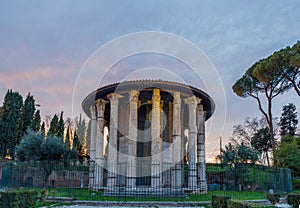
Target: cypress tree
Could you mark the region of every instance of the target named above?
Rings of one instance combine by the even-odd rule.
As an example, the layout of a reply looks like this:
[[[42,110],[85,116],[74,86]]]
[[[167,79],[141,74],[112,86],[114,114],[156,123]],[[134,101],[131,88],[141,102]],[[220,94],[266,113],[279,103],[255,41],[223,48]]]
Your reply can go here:
[[[60,117],[57,128],[57,136],[63,138],[64,136],[64,125],[63,114],[63,110],[60,115]]]
[[[8,90],[5,96],[3,105],[2,110],[2,118],[0,124],[0,149],[2,158],[5,158],[7,154],[6,153],[8,152],[11,158],[14,159],[14,151],[16,146],[19,142],[19,137],[18,137],[20,134],[19,129],[20,114],[23,103],[23,99],[21,95],[17,92],[13,92],[12,90]]]
[[[83,119],[81,113],[79,119],[80,120],[76,120],[76,126],[78,138],[81,144],[84,144],[85,143],[86,131],[86,126],[84,118]]]
[[[21,110],[21,117],[19,121],[20,122],[19,126],[20,124],[19,138],[21,138],[25,133],[28,130],[32,127],[33,119],[35,111],[35,101],[32,95],[31,96],[29,92],[25,100]]]
[[[41,127],[41,121],[40,110],[37,110],[34,115],[32,125],[31,124],[31,129],[36,132],[40,131]]]
[[[74,132],[73,145],[72,144],[73,149],[74,149],[78,150],[80,146],[80,143],[76,130]]]
[[[297,128],[298,121],[297,117],[296,106],[292,103],[287,104],[289,105],[284,105],[283,107],[279,125],[280,125],[280,135],[283,136],[287,135],[294,136],[296,132]]]
[[[71,142],[70,138],[71,132],[70,131],[70,127],[69,125],[67,129],[65,143],[67,148],[70,149],[71,149]]]
[[[55,114],[51,121],[50,126],[48,133],[50,135],[57,135],[58,131],[58,116]]]
[[[43,134],[45,138],[45,122],[42,122],[41,129],[42,136]]]

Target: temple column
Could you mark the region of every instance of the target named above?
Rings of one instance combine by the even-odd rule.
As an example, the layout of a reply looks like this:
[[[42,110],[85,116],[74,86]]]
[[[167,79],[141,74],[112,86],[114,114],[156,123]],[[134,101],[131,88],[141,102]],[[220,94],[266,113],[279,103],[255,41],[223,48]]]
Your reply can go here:
[[[161,155],[162,149],[162,140],[160,136],[161,132],[160,125],[160,98],[161,100],[160,93],[160,89],[153,89],[152,102],[152,108],[151,129],[151,135],[152,139],[151,146],[151,153],[152,157],[151,168],[151,186],[154,188],[159,188],[160,186],[161,169],[162,161]]]
[[[97,114],[97,131],[95,155],[96,171],[95,179],[96,186],[103,186],[103,167],[104,163],[103,158],[103,149],[104,129],[104,115],[105,105],[107,102],[102,99],[98,99],[95,103],[96,104]]]
[[[129,115],[129,120],[128,141],[128,153],[127,174],[127,187],[132,188],[134,188],[136,184],[136,170],[137,166],[136,162],[137,146],[138,123],[138,111],[137,113],[138,105],[138,100],[139,92],[136,90],[131,90],[129,93],[129,100],[130,104],[129,109],[130,114]]]
[[[95,170],[95,162],[94,164],[95,159],[95,155],[96,137],[97,126],[96,113],[96,109],[95,105],[91,105],[90,107],[91,121],[91,130],[90,151],[90,165],[89,170],[90,168],[89,182],[89,186],[92,188],[94,188]]]
[[[185,98],[185,103],[188,104],[189,108],[189,135],[188,150],[189,148],[188,157],[188,188],[192,190],[197,190],[197,176],[196,159],[197,129],[197,125],[196,121],[197,111],[196,113],[198,102],[199,104],[199,100],[196,96],[192,96],[186,99]]]
[[[116,184],[116,179],[117,165],[117,157],[118,153],[117,149],[118,135],[118,115],[119,99],[124,97],[120,95],[115,93],[112,93],[107,96],[110,101],[110,119],[109,130],[108,159],[107,157],[108,172],[107,185],[110,189],[117,185]]]
[[[183,155],[181,154],[182,150],[181,151],[182,145],[181,124],[181,103],[180,92],[174,92],[173,107],[173,129],[172,133],[173,141],[173,164],[174,166],[172,170],[172,187],[176,189],[181,189],[182,187],[182,159]]]
[[[93,161],[95,160],[95,151],[96,143],[97,127],[96,112],[96,108],[95,105],[91,105],[90,107],[91,119],[91,133],[90,150],[90,160]]]
[[[163,120],[164,129],[163,148],[162,160],[163,162],[163,186],[167,188],[170,188],[172,183],[171,180],[172,180],[171,176],[172,172],[172,155],[172,148],[173,150],[172,141],[172,124],[173,116],[172,118],[173,108],[172,110],[173,104],[167,100],[167,105],[165,105],[164,110],[161,115],[164,119]]]
[[[198,129],[197,148],[197,152],[198,172],[198,187],[199,187],[201,191],[206,193],[207,189],[206,173],[206,169],[205,150],[205,123],[206,113],[207,112],[203,111],[203,105],[198,105]]]

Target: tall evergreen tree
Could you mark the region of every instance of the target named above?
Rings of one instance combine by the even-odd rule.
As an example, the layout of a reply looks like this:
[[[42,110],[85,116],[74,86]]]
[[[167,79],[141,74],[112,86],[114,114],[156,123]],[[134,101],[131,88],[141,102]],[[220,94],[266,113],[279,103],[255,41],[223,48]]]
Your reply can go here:
[[[8,90],[5,96],[3,105],[2,110],[2,118],[0,124],[0,143],[1,147],[0,150],[2,158],[5,158],[7,154],[6,153],[8,152],[10,157],[14,160],[14,154],[16,145],[19,143],[19,126],[20,114],[23,103],[23,99],[21,95],[17,92],[13,92],[12,90]]]
[[[24,104],[21,110],[21,117],[19,121],[20,122],[19,127],[19,138],[20,138],[24,135],[26,131],[32,127],[33,119],[35,111],[35,101],[32,95],[31,96],[29,92],[24,102]]]
[[[80,161],[82,162],[83,161],[84,151],[83,147],[79,140],[78,136],[76,132],[76,131],[75,129],[74,134],[73,141],[72,150],[77,152],[77,153],[79,160]]]
[[[296,107],[293,103],[289,103],[289,104],[283,106],[282,112],[279,125],[280,125],[280,135],[283,136],[287,135],[294,136],[296,132],[298,121],[297,116]]]
[[[64,125],[63,114],[63,110],[60,115],[60,117],[57,128],[57,136],[63,138],[64,136]]]
[[[71,133],[70,127],[69,125],[67,129],[65,143],[69,150],[70,148],[71,150],[71,137],[70,139]]]
[[[36,132],[40,131],[41,127],[41,121],[40,110],[37,110],[34,115],[32,124],[31,125],[31,129]]]
[[[83,118],[82,117],[81,113],[79,119],[80,120],[76,119],[76,129],[78,137],[79,140],[81,144],[84,144],[85,142],[86,132],[86,128],[85,119]]]
[[[74,132],[73,145],[72,144],[73,149],[75,149],[80,150],[80,146],[81,146],[78,136],[76,130]]]
[[[43,134],[45,138],[45,122],[42,122],[41,129],[42,136]]]
[[[48,133],[50,135],[57,135],[58,131],[58,116],[55,114],[51,121],[50,126]]]

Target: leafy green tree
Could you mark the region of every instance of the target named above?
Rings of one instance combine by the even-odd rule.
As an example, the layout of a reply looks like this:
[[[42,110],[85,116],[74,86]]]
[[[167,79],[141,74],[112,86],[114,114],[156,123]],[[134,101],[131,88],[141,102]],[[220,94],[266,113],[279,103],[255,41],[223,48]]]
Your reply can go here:
[[[289,135],[285,135],[287,136],[284,136],[279,146],[276,151],[276,161],[277,165],[279,165],[283,167],[287,167],[295,171],[297,173],[295,174],[300,174],[300,137],[293,137]]]
[[[265,128],[258,129],[254,134],[252,137],[251,142],[251,146],[255,149],[263,156],[265,156],[268,166],[270,166],[269,150],[270,150],[272,146],[271,141],[270,135],[269,131],[267,127],[263,127]]]
[[[244,164],[242,165],[251,164],[256,164],[254,163],[258,161],[258,152],[244,143],[243,142],[240,144],[233,145],[232,143],[227,143],[229,144],[224,147],[226,148],[222,150],[221,155],[218,156],[224,165],[229,167],[232,168],[236,167],[237,165]]]
[[[271,140],[272,150],[273,154],[275,150],[275,140],[273,118],[272,109],[273,99],[279,95],[287,91],[291,86],[284,78],[279,76],[275,76],[277,70],[272,70],[273,68],[277,68],[280,66],[274,62],[273,62],[271,58],[267,58],[259,61],[252,65],[240,79],[236,81],[232,88],[235,93],[239,96],[244,98],[251,97],[257,101],[259,110],[265,118],[267,122]],[[267,109],[264,109],[262,103],[265,99]]]
[[[272,146],[269,131],[267,125],[266,120],[263,116],[260,120],[256,117],[252,119],[251,120],[248,116],[242,124],[235,125],[234,127],[232,140],[235,144],[239,144],[242,142],[246,145],[253,148],[259,152],[260,160],[260,162],[264,162],[266,161],[268,165],[270,165],[269,152],[270,151]]]
[[[0,148],[2,158],[5,158],[7,156],[7,152],[12,159],[14,159],[14,154],[16,145],[18,144],[20,139],[18,136],[20,135],[19,132],[19,122],[21,115],[21,110],[23,103],[23,99],[21,95],[17,92],[13,92],[12,90],[8,90],[5,96],[3,105],[2,110],[2,116],[0,124],[0,140],[1,150]]]
[[[296,132],[297,128],[298,121],[297,116],[296,107],[294,104],[290,103],[288,105],[284,105],[283,107],[279,125],[280,125],[280,135],[283,136],[287,135],[294,136]]]
[[[298,41],[290,50],[288,54],[289,56],[289,64],[285,71],[284,75],[284,79],[285,78],[292,83],[292,85],[299,97],[300,95],[300,41]]]
[[[300,96],[300,43],[299,41],[291,47],[289,47],[289,46],[285,48],[275,52],[271,55],[268,58],[272,60],[272,62],[277,64],[280,67],[274,68],[272,68],[271,75],[279,77],[281,77],[291,84],[296,93]]]
[[[37,110],[34,115],[33,120],[31,127],[32,130],[36,132],[40,131],[41,129],[41,121],[40,110]]]
[[[44,171],[44,181],[46,182],[48,178],[51,173],[55,168],[55,164],[57,163],[57,160],[66,159],[77,159],[77,152],[72,150],[68,149],[62,139],[58,137],[52,135],[48,135],[46,140],[41,132],[34,132],[30,130],[23,136],[21,141],[16,150],[17,158],[21,161],[29,161],[34,160],[40,162]]]
[[[233,145],[232,142],[225,146],[218,158],[220,160],[223,167],[227,167],[234,174],[235,178],[236,188],[239,186],[237,185],[242,183],[243,179],[249,172],[249,165],[254,165],[258,160],[258,152],[252,148],[242,142],[241,144],[237,144]]]

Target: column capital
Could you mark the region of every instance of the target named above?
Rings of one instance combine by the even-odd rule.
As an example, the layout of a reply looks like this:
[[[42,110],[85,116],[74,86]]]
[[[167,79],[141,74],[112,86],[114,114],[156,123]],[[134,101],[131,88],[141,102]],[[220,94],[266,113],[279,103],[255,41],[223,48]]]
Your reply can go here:
[[[197,106],[201,101],[201,99],[195,96],[191,96],[183,100],[185,101],[185,103],[189,105],[191,107],[192,107],[196,108]]]
[[[138,100],[138,97],[140,93],[139,91],[135,90],[131,90],[129,93],[129,102],[131,103],[136,102],[137,104]]]
[[[175,104],[181,104],[181,101],[180,92],[176,91],[175,93],[174,91],[173,102]]]
[[[102,99],[97,99],[95,102],[95,104],[97,112],[97,116],[100,117],[98,116],[103,116],[103,115],[105,108],[105,104],[109,102]]]
[[[90,107],[91,119],[94,120],[96,119],[96,106],[95,105],[91,105]]]
[[[115,102],[119,100],[119,99],[125,97],[121,95],[116,93],[109,93],[111,94],[107,95],[107,97],[111,102]]]
[[[161,98],[160,93],[160,89],[155,88],[154,90],[153,88],[152,103],[153,107],[156,108],[160,108],[160,100]]]
[[[96,107],[99,108],[104,106],[102,105],[104,105],[109,102],[107,101],[106,101],[103,99],[97,99],[95,102]]]

